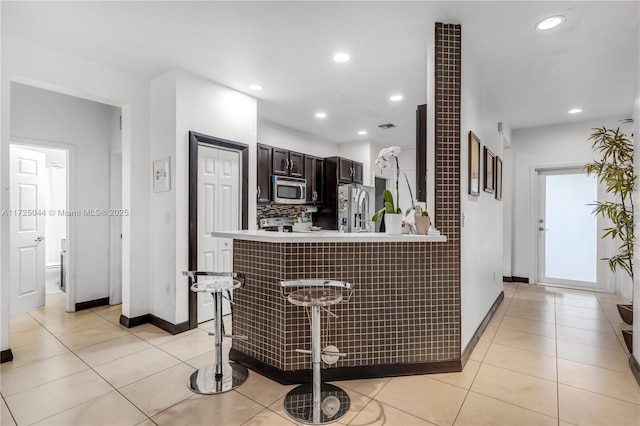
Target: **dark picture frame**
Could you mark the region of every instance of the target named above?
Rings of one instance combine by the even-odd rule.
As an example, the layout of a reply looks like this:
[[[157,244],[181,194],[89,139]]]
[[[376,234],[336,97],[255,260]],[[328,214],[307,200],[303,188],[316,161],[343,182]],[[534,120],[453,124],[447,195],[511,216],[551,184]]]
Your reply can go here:
[[[495,168],[495,198],[498,200],[502,200],[502,184],[503,164],[502,159],[498,156],[496,156],[495,163],[496,167]]]
[[[479,138],[471,131],[469,131],[469,152],[468,175],[468,191],[471,196],[479,196],[480,192],[480,163],[481,165],[480,150],[481,144]]]
[[[494,193],[495,189],[495,156],[485,145],[484,150],[484,159],[483,182],[483,191],[490,193]]]

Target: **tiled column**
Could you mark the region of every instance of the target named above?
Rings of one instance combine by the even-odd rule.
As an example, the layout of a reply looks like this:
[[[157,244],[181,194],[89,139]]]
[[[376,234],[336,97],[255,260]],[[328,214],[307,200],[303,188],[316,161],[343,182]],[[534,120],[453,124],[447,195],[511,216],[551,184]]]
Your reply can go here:
[[[461,25],[436,23],[435,32],[435,216],[438,228],[447,238],[447,242],[436,246],[436,251],[432,261],[436,264],[434,280],[451,302],[447,305],[451,308],[446,314],[449,318],[448,335],[452,336],[451,349],[460,354],[461,323],[460,318],[460,231],[461,219],[460,202],[461,192],[460,159],[461,144],[460,121],[461,61]]]

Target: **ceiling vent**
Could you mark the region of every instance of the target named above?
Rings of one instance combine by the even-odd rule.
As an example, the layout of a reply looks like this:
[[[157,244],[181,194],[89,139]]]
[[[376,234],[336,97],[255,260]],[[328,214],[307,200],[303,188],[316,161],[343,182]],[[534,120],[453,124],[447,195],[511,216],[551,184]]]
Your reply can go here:
[[[386,124],[379,125],[378,127],[382,129],[388,129],[396,127],[394,124],[390,123],[386,123]]]

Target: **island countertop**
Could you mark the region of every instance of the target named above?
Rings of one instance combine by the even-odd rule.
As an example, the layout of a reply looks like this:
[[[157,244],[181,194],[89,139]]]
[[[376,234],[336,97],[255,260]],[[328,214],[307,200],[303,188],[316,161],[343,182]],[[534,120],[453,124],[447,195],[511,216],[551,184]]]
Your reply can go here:
[[[212,232],[211,236],[215,237],[249,241],[255,241],[276,243],[331,242],[343,242],[347,243],[354,242],[375,242],[379,243],[392,242],[446,242],[446,236],[440,235],[420,235],[412,234],[390,235],[382,233],[343,233],[336,231],[289,232],[277,232],[258,230],[239,230],[237,231],[220,231]]]

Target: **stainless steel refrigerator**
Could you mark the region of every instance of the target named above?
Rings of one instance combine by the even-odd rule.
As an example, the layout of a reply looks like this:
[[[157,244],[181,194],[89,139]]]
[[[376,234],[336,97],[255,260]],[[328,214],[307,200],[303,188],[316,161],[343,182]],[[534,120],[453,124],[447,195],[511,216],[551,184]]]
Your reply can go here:
[[[356,184],[340,184],[338,187],[337,197],[338,207],[338,229],[343,232],[375,232],[375,227],[370,218],[374,215],[375,188]]]

